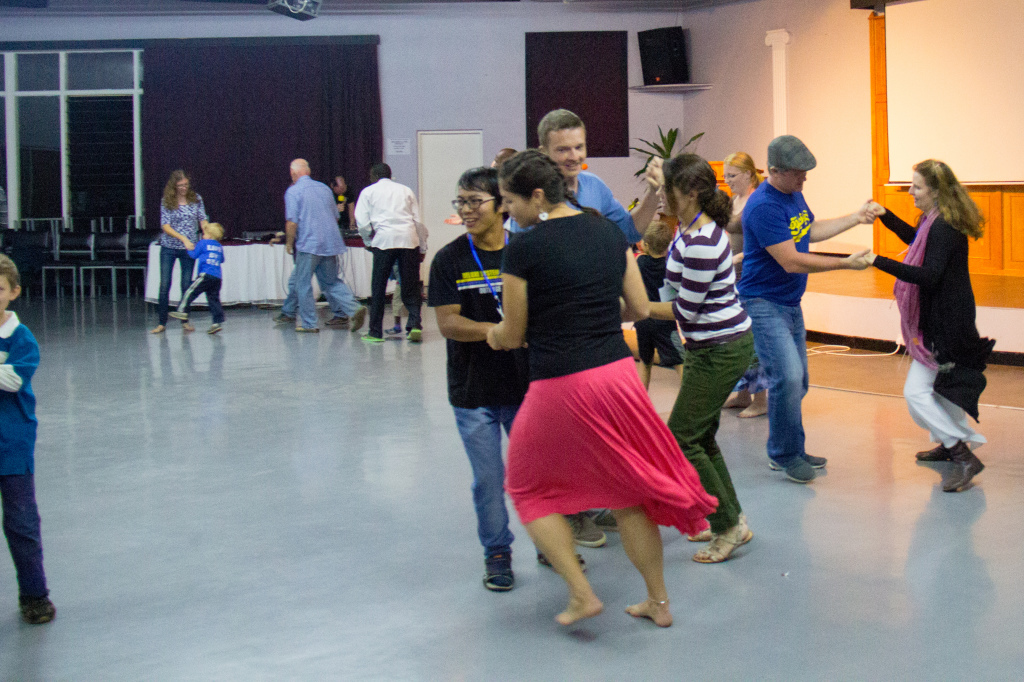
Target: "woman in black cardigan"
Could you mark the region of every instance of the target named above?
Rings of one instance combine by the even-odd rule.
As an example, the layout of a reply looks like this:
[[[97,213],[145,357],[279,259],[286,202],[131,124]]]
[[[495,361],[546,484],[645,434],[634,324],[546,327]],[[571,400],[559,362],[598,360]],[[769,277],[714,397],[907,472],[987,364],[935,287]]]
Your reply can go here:
[[[865,255],[867,262],[897,278],[895,292],[900,311],[904,341],[913,360],[903,392],[915,423],[929,431],[936,448],[916,454],[919,462],[952,461],[957,467],[942,488],[947,492],[961,492],[984,467],[971,450],[987,441],[968,425],[966,409],[977,421],[977,399],[984,387],[983,369],[994,342],[980,337],[975,324],[975,302],[968,269],[968,236],[978,240],[983,234],[983,216],[946,163],[928,159],[914,166],[913,183],[909,191],[922,214],[916,229],[876,204],[882,223],[910,247],[903,262],[872,254]]]

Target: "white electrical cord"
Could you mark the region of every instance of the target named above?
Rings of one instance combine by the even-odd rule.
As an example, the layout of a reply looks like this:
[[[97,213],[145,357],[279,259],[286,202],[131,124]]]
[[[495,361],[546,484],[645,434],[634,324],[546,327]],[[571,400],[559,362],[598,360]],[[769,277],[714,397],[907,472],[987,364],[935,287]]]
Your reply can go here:
[[[808,357],[816,355],[830,355],[854,358],[863,358],[890,357],[898,354],[900,350],[901,346],[897,343],[893,351],[886,353],[850,353],[851,347],[843,345],[833,344],[825,344],[813,347],[807,347],[807,353]]]

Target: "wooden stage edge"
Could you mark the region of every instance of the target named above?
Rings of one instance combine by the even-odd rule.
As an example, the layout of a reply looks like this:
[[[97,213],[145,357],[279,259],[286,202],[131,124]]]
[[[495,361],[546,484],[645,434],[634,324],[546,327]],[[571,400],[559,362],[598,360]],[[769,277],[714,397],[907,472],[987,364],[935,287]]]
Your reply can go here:
[[[808,278],[808,292],[867,298],[894,300],[893,289],[895,278],[875,268],[869,268],[863,271],[843,270],[812,274]],[[1024,309],[1024,278],[1007,275],[981,274],[971,273],[971,279],[977,306],[982,307]]]

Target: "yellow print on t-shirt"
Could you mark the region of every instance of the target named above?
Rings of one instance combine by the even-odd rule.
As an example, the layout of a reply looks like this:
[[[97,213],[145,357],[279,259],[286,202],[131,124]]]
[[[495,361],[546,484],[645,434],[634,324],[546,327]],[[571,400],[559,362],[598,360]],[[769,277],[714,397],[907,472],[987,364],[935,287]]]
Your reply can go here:
[[[808,233],[811,222],[808,211],[806,209],[791,219],[789,228],[794,242],[799,243],[802,239]]]

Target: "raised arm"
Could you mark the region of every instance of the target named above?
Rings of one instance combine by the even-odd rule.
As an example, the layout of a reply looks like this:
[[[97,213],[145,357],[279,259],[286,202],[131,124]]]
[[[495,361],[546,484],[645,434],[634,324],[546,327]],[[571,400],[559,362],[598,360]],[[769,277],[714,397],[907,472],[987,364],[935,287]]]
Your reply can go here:
[[[811,242],[819,242],[829,239],[859,224],[872,224],[879,214],[877,210],[882,208],[872,200],[868,200],[859,210],[851,214],[837,218],[824,220],[816,220],[809,226],[809,237]]]
[[[936,288],[948,266],[952,253],[959,248],[966,248],[966,237],[949,226],[945,221],[937,220],[933,225],[928,235],[924,259],[921,266],[913,266],[881,256],[869,255],[866,259],[876,267],[906,282],[918,285],[921,289],[930,290]]]

